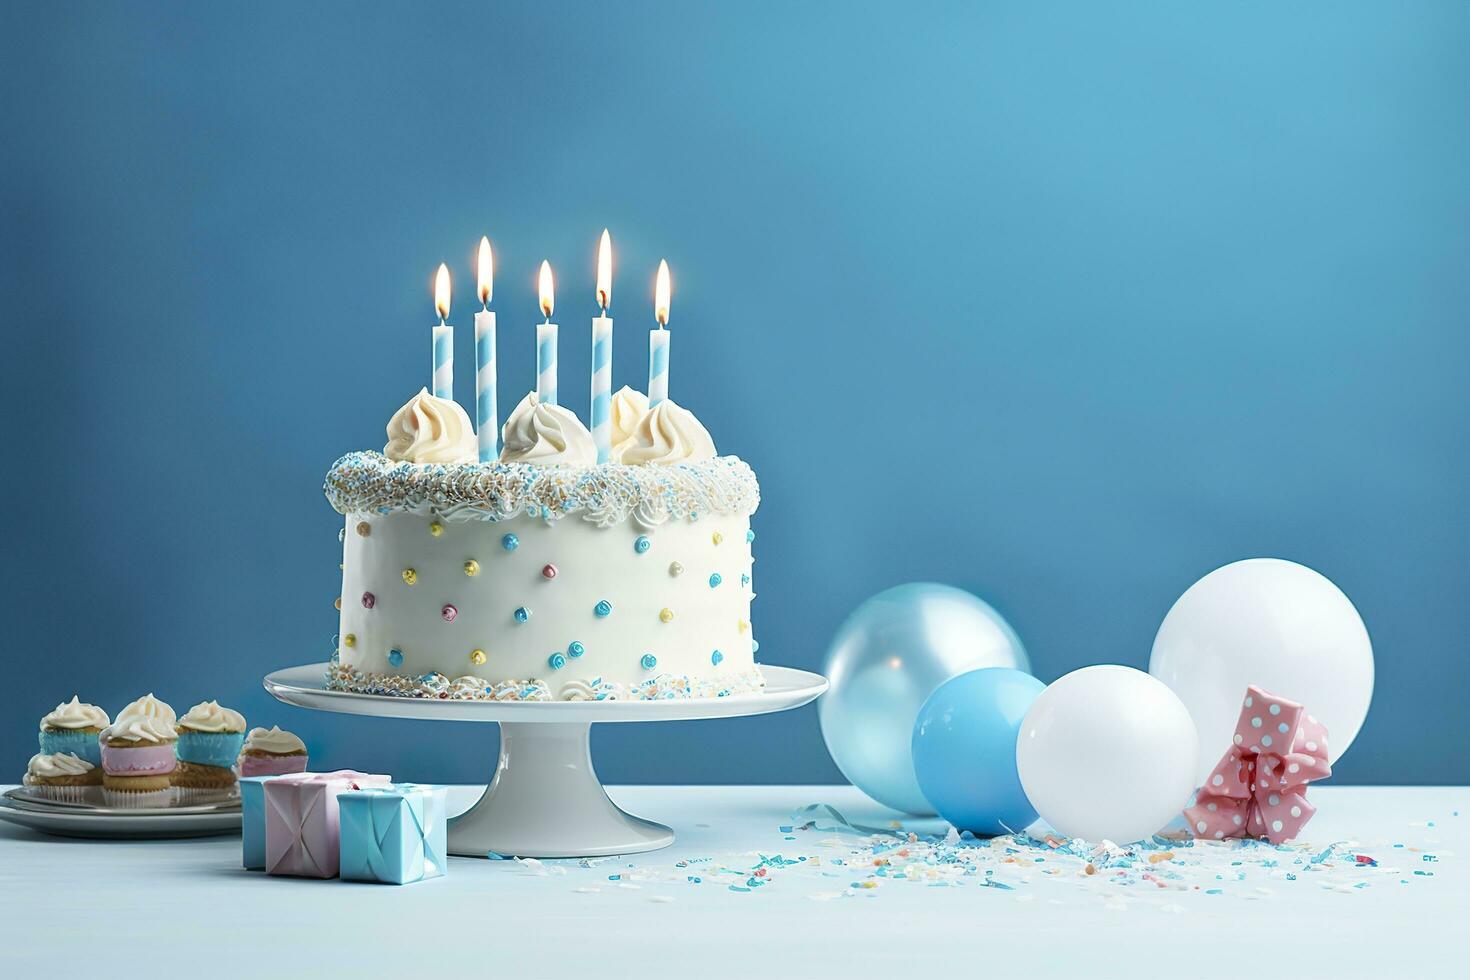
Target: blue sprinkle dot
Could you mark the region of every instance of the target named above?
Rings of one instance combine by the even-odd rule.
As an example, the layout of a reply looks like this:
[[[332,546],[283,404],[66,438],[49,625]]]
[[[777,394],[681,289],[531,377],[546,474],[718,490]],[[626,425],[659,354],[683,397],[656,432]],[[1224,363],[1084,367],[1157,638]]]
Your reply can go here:
[[[528,621],[530,617],[530,611],[524,607],[518,607],[514,612],[514,617],[517,622],[522,624]]]
[[[580,641],[573,641],[568,648],[568,655],[573,658],[580,658],[585,652],[585,647]]]
[[[753,543],[755,537],[755,533],[752,529],[748,529],[746,533],[746,539],[747,543]]]
[[[612,604],[606,600],[600,600],[593,609],[597,616],[604,618],[610,615],[612,611]]]
[[[562,653],[558,652],[552,654],[548,659],[548,664],[552,670],[557,670],[563,668],[566,664],[566,658]]]
[[[741,574],[741,584],[744,586],[749,585],[751,580],[749,574]]]
[[[655,668],[657,664],[656,657],[650,653],[643,655],[640,661],[641,666],[646,670],[651,670]]]
[[[647,536],[641,535],[636,538],[634,544],[634,548],[637,554],[644,554],[651,548],[651,540]]]
[[[503,548],[507,551],[513,551],[517,549],[519,544],[518,537],[512,533],[508,533],[503,536],[501,541]]]
[[[718,573],[712,573],[709,578],[709,586],[712,588],[718,587],[722,581],[722,576]]]
[[[387,657],[389,663],[392,667],[397,668],[401,666],[404,659],[404,655],[400,649],[391,649]]]
[[[712,652],[711,659],[712,665],[718,666],[724,659],[722,652],[717,649]]]

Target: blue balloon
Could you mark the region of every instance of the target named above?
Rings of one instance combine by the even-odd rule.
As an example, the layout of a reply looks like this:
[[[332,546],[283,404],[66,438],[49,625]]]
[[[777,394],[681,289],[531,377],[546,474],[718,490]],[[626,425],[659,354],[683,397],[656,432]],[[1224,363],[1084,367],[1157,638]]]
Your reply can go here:
[[[939,815],[958,829],[984,836],[1021,831],[1038,817],[1024,792],[1017,772],[1016,751],[1019,732],[1027,710],[1046,686],[1033,676],[1016,669],[992,668],[967,672],[945,682],[929,696],[921,708],[912,735],[912,754],[918,785]]]
[[[917,583],[893,587],[865,601],[840,627],[829,649],[825,670],[831,686],[818,703],[821,730],[832,758],[847,779],[880,804],[913,814],[934,814],[916,779],[910,746],[916,717],[925,699],[945,680],[967,671],[988,667],[1029,668],[1029,661],[1019,638],[999,613],[972,594],[948,585]]]

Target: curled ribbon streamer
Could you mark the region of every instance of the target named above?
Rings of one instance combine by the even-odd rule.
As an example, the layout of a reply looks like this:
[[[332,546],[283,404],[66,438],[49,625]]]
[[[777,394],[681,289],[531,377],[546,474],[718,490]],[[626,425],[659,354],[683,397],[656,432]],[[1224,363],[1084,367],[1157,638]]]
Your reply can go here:
[[[1306,799],[1307,784],[1331,776],[1325,727],[1301,705],[1252,686],[1247,688],[1232,745],[1213,770],[1184,815],[1194,837],[1212,839],[1254,836],[1276,844],[1293,839],[1317,811]]]

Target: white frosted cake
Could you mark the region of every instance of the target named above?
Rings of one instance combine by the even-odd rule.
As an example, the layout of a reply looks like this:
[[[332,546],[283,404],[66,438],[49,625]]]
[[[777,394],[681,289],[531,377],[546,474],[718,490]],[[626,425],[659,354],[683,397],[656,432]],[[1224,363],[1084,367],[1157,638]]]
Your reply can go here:
[[[456,402],[420,392],[390,421],[385,451],[352,453],[335,463],[324,486],[330,504],[344,516],[340,628],[327,683],[332,689],[423,698],[546,700],[712,697],[760,690],[750,618],[752,557],[750,519],[760,500],[751,468],[738,458],[717,456],[711,436],[690,412],[667,400],[650,409],[644,396],[624,388],[613,399],[611,461],[598,465],[591,435],[573,413],[528,394],[503,427],[504,448],[497,461],[477,462],[476,438],[468,417]]]

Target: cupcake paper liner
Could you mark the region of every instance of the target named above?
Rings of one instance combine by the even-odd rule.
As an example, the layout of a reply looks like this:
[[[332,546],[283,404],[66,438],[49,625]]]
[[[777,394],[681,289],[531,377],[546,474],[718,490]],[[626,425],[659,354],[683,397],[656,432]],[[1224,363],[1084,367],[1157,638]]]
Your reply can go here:
[[[107,806],[119,808],[164,808],[172,805],[175,791],[171,788],[156,790],[120,790],[112,788],[103,788],[103,798]]]

